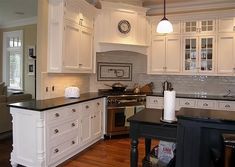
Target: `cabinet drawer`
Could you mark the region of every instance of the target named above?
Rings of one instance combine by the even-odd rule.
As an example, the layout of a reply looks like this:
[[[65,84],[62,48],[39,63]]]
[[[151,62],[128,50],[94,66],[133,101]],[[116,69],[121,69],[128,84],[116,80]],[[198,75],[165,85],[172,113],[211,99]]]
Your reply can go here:
[[[72,152],[71,151],[77,148],[79,144],[79,140],[78,136],[73,136],[75,137],[72,137],[62,142],[57,144],[57,143],[52,146],[51,147],[49,150],[49,162],[52,163],[56,162],[57,161],[63,157],[64,157],[68,154]]]
[[[73,117],[78,116],[79,108],[79,104],[75,104],[77,105],[73,105],[66,107],[57,108],[46,112],[47,116],[47,121],[50,122],[56,121],[60,121],[64,119],[71,118],[75,118]]]
[[[69,121],[64,123],[64,122],[58,125],[50,126],[49,125],[48,130],[50,138],[51,139],[64,134],[69,132],[75,129],[78,129],[79,125],[79,121],[77,120],[71,120],[73,121]]]
[[[216,101],[206,100],[197,100],[197,108],[213,109],[214,109],[216,105]]]
[[[218,109],[225,110],[230,110],[228,111],[234,110],[235,112],[235,102],[229,101],[218,101]]]
[[[151,96],[147,96],[146,99],[146,106],[147,108],[151,108],[162,109],[163,107],[163,100],[164,102],[163,97],[157,97]]]
[[[192,108],[196,107],[196,99],[185,99],[181,98],[183,99],[179,99],[179,107],[192,107]]]

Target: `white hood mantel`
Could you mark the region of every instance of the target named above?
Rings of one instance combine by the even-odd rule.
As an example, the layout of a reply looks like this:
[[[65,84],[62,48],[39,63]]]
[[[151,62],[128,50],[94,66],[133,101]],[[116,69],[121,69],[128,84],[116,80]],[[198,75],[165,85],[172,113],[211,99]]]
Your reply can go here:
[[[150,41],[148,37],[150,37],[150,26],[148,21],[146,15],[148,8],[143,8],[143,7],[126,4],[120,3],[116,3],[100,1],[102,2],[102,8],[99,13],[95,21],[95,48],[96,52],[118,51],[122,50],[123,51],[128,51],[141,53],[146,55]],[[128,21],[131,27],[129,33],[123,33],[119,30],[118,25],[122,20]]]

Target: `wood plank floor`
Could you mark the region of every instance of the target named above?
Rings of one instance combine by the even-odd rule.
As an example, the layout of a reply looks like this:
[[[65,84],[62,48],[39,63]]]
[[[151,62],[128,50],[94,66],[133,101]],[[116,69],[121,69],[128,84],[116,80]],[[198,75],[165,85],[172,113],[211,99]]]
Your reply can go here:
[[[130,165],[130,139],[126,137],[118,137],[111,139],[102,140],[90,147],[76,156],[70,159],[64,163],[59,166],[62,167],[129,167]],[[0,167],[10,167],[10,153],[12,149],[12,141],[10,140],[2,140],[4,141],[0,141]],[[139,142],[139,165],[137,166],[141,167],[142,165],[142,159],[144,156],[144,141],[142,138]],[[158,141],[154,141],[152,145],[154,146],[157,142]]]

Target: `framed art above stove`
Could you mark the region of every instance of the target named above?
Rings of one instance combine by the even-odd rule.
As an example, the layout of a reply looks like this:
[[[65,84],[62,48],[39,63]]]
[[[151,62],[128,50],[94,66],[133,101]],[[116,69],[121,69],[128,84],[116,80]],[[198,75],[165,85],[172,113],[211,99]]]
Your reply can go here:
[[[98,62],[97,65],[97,80],[100,81],[132,81],[132,64],[130,63],[118,63],[102,62]]]

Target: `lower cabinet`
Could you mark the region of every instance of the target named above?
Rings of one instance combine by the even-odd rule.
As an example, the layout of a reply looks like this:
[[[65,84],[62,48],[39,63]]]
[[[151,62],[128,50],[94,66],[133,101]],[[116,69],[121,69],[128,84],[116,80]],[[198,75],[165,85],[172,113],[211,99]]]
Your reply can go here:
[[[13,150],[11,154],[11,162],[12,166],[23,165],[29,167],[49,167],[56,166],[80,152],[102,138],[102,127],[104,107],[105,101],[104,98],[89,101],[48,110],[42,111],[38,111],[15,108],[11,108],[11,112],[13,119]]]
[[[176,98],[175,106],[176,110],[178,110],[182,107],[194,108],[211,109],[222,110],[231,111],[235,111],[235,101],[228,101],[214,100],[196,99],[180,98]],[[164,105],[164,99],[163,97],[151,96],[147,96],[146,101],[146,108],[152,108],[159,109],[163,109]]]

